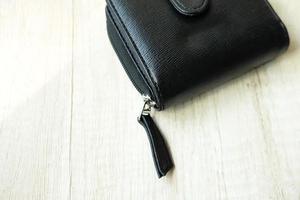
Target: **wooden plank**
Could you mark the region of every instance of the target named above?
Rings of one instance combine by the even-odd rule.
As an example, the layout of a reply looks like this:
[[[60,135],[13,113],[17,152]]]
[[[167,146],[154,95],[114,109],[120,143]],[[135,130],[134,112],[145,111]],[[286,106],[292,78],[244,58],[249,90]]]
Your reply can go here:
[[[69,184],[70,180],[69,169],[69,157],[71,105],[72,39],[72,1],[48,0],[19,0],[17,1],[0,1],[0,112],[0,199],[67,199],[69,195]]]
[[[300,199],[299,144],[300,140],[299,107],[300,97],[299,90],[299,61],[300,51],[296,48],[299,43],[300,27],[297,21],[299,3],[295,0],[287,2],[280,0],[271,0],[271,3],[288,26],[293,41],[288,53],[260,69],[222,86],[162,112],[156,113],[155,117],[170,146],[176,166],[175,170],[163,179],[157,180],[146,135],[136,121],[136,116],[140,108],[140,98],[128,79],[110,45],[106,33],[104,8],[106,2],[74,0],[74,98],[71,163],[72,173],[71,191],[72,199],[264,199]]]

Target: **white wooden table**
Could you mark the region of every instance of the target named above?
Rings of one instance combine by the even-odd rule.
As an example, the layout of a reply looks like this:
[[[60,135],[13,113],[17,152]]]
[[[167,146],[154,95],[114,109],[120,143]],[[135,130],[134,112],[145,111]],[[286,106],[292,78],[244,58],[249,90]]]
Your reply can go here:
[[[81,200],[96,199],[203,199],[207,200],[222,199],[249,199],[253,200],[272,199],[300,199],[300,0],[271,0],[271,3],[288,27],[291,38],[291,46],[288,53],[263,67],[231,82],[163,112],[155,113],[155,118],[169,144],[176,166],[175,170],[163,179],[158,180],[154,168],[146,135],[142,127],[137,124],[136,116],[139,111],[141,99],[127,77],[113,51],[106,35],[104,7],[105,0],[0,0],[0,199],[37,200],[52,199],[56,200],[75,199]]]

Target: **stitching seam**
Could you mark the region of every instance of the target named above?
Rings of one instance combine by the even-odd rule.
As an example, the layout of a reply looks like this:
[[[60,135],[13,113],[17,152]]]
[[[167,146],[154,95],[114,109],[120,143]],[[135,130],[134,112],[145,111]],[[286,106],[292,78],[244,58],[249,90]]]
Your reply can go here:
[[[126,50],[129,54],[135,65],[136,66],[138,65],[136,60],[133,55],[133,54],[130,49],[119,29],[114,19],[113,18],[113,17],[109,10],[107,10],[108,14],[108,16],[112,22],[114,26],[115,29],[116,27],[118,34],[119,32],[119,35],[123,45],[125,45]],[[143,78],[144,80],[145,75],[143,73],[139,68],[138,71],[138,72],[142,74],[141,75]],[[148,83],[146,82],[147,87],[149,87]],[[152,93],[151,90],[150,92]],[[110,35],[109,36],[110,38]]]
[[[141,59],[142,62],[145,66],[145,68],[147,72],[148,73],[151,80],[150,81],[152,82],[156,89],[159,96],[159,98],[157,100],[160,102],[158,102],[161,107],[162,110],[164,106],[162,105],[161,104],[160,100],[162,99],[162,96],[157,83],[154,80],[146,63],[140,52],[132,38],[127,29],[118,12],[113,2],[110,0],[110,2],[112,6],[124,29],[130,40],[138,55]],[[143,73],[143,70],[139,70]],[[145,77],[147,79],[145,75],[143,74]]]

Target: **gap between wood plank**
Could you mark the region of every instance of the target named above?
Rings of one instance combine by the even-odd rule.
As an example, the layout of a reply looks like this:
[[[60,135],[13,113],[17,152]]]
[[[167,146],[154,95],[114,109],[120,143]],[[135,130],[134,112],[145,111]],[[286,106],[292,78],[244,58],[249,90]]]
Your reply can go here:
[[[69,140],[69,176],[70,174],[69,183],[69,200],[73,199],[72,198],[72,138],[73,120],[73,116],[74,90],[74,29],[75,31],[74,24],[74,0],[71,1],[72,5],[71,7],[72,9],[72,31],[71,35],[72,39],[71,50],[71,89],[70,107],[71,105],[70,112],[70,123]]]

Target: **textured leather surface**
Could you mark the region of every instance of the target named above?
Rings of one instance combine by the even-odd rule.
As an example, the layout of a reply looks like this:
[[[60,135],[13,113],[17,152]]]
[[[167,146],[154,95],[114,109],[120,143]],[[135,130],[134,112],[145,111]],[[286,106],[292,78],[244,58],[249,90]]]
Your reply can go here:
[[[210,0],[208,9],[200,15],[191,17],[184,15],[176,10],[170,0],[107,0],[109,10],[127,49],[135,63],[137,69],[145,81],[145,85],[149,86],[149,91],[141,92],[151,96],[161,110],[162,109],[183,94],[196,88],[199,93],[215,85],[233,78],[276,57],[286,49],[289,43],[288,34],[284,26],[267,1],[263,0]]]
[[[139,122],[145,129],[147,133],[149,140],[151,148],[153,158],[157,173],[159,178],[160,178],[166,175],[169,170],[173,168],[174,165],[170,154],[167,146],[164,139],[161,134],[158,128],[155,124],[153,120],[150,116],[151,115],[142,115],[139,120]]]

